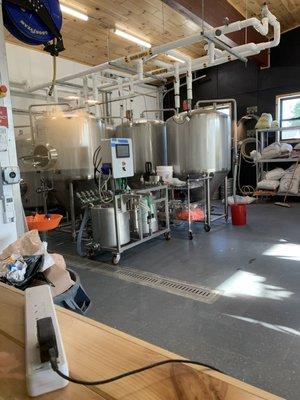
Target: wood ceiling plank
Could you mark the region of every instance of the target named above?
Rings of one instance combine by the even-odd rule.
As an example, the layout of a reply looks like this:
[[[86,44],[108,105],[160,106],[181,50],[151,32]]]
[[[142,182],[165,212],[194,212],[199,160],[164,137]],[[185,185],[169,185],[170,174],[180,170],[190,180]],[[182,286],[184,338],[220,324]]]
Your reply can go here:
[[[149,42],[153,45],[158,45],[197,33],[201,29],[199,25],[177,11],[160,0],[62,0],[63,3],[88,14],[90,18],[88,22],[84,22],[64,14],[62,32],[64,39],[66,51],[61,54],[62,57],[89,64],[94,65],[107,61],[108,53],[111,59],[139,51],[139,47],[115,35],[111,30],[117,26]],[[284,29],[289,29],[300,24],[300,0],[272,0],[269,5],[272,12],[278,17]],[[213,2],[213,16],[216,21],[212,25],[217,26],[217,20],[226,16],[225,12],[220,0],[211,1],[205,0],[205,7],[206,13]],[[203,44],[197,44],[178,49],[182,52],[194,58],[199,57],[203,52]],[[248,0],[247,16],[259,15],[261,6],[265,0]],[[240,14],[245,15],[245,0],[227,0]],[[5,38],[12,43],[22,44],[7,33]],[[185,0],[189,4],[196,4],[201,6],[201,2]],[[41,46],[30,47],[41,50]]]

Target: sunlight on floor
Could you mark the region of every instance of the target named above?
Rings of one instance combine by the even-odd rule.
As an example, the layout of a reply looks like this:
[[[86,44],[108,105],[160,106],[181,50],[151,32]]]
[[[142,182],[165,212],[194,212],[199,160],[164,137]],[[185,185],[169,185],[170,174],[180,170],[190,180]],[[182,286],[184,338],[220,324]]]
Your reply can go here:
[[[216,288],[224,296],[230,297],[247,296],[266,298],[276,300],[281,300],[285,298],[289,298],[294,292],[286,291],[283,287],[269,285],[265,283],[266,278],[257,275],[249,272],[243,271],[238,271],[228,279]]]
[[[299,244],[291,243],[284,243],[280,244],[276,244],[271,247],[263,253],[263,255],[276,257],[278,258],[296,261],[300,261],[300,246]]]
[[[237,315],[225,314],[226,316],[237,319],[247,322],[263,326],[265,328],[277,331],[283,333],[295,335],[300,336],[300,332],[297,330],[284,326],[269,323],[249,318],[238,316]]]

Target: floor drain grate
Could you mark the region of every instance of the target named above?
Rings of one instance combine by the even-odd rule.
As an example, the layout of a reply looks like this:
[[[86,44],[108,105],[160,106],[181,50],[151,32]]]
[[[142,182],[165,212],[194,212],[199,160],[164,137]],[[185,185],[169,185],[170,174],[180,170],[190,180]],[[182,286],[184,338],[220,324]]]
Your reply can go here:
[[[125,280],[162,290],[170,293],[190,298],[196,300],[211,304],[216,301],[219,296],[219,292],[215,290],[208,288],[184,282],[166,278],[161,276],[145,272],[138,271],[127,268],[118,269],[118,270],[115,274],[119,277]]]
[[[219,291],[208,288],[173,279],[170,279],[162,276],[147,272],[125,267],[117,267],[97,261],[87,260],[83,260],[82,258],[75,256],[65,256],[67,263],[70,268],[75,267],[93,271],[94,272],[109,276],[126,281],[146,286],[177,295],[210,304],[214,303],[220,295]]]

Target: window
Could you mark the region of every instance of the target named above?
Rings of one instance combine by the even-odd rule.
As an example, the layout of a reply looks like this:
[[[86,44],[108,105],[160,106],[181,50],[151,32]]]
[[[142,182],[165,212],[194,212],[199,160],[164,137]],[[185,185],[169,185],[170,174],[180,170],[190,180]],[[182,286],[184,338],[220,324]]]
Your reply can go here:
[[[299,127],[299,129],[296,129],[284,131],[281,132],[281,139],[283,140],[296,139],[300,139],[300,93],[296,93],[294,94],[278,96],[277,99],[277,117],[280,126],[285,127]]]

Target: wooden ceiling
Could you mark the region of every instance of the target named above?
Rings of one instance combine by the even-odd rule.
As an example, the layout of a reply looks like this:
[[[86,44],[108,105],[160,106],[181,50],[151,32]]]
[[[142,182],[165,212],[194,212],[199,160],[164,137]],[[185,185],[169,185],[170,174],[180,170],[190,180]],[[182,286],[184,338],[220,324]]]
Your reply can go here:
[[[158,0],[67,0],[61,2],[89,15],[89,21],[84,22],[63,14],[63,26],[62,33],[66,50],[61,55],[66,58],[90,65],[94,65],[139,51],[139,47],[128,41],[121,38],[112,32],[115,27],[122,29],[147,41],[154,45],[166,43],[201,31],[198,26]],[[203,53],[203,48],[200,43],[184,48],[183,52],[193,58],[200,57]],[[21,44],[8,33],[7,40],[16,43]]]
[[[248,18],[254,16],[260,17],[261,13],[260,12],[261,8],[264,3],[267,3],[270,10],[277,18],[280,21],[281,25],[282,32],[292,29],[300,25],[300,0],[271,0],[267,1],[263,0],[228,0],[228,2],[234,6],[241,14]]]
[[[148,41],[153,45],[161,44],[200,32],[200,27],[159,0],[64,0],[63,3],[75,8],[89,15],[89,22],[84,22],[64,14],[63,28],[62,32],[66,49],[62,54],[62,57],[89,65],[94,65],[139,51],[139,47],[115,35],[112,30],[117,27]],[[283,25],[283,31],[300,25],[300,0],[273,0],[268,2],[271,9]],[[202,44],[196,44],[178,50],[193,58],[197,58],[204,54]],[[265,0],[247,0],[247,16],[259,15],[260,8]],[[241,14],[246,15],[245,8],[245,0],[228,0]],[[8,33],[6,37],[8,41],[21,44]]]

